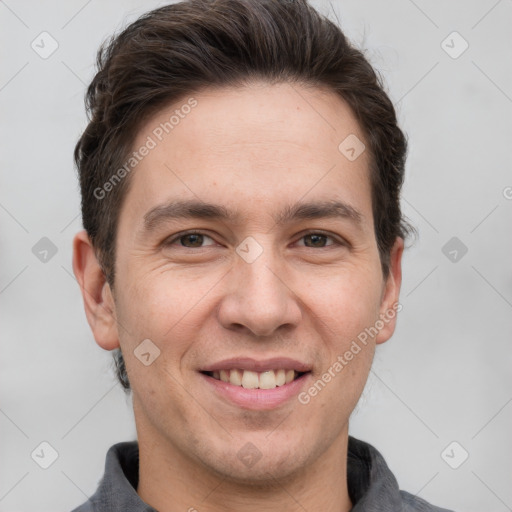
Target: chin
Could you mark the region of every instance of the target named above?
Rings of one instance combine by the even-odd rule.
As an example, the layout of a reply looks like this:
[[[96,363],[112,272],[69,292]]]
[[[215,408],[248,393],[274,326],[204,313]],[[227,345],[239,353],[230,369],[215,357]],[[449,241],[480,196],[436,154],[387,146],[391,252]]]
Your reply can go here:
[[[299,453],[299,446],[284,447],[281,442],[279,447],[270,444],[267,439],[267,443],[262,449],[258,449],[251,441],[238,441],[225,448],[223,455],[217,456],[213,459],[211,455],[202,462],[220,477],[244,486],[267,487],[271,484],[275,485],[277,480],[292,478],[306,466],[308,457],[303,453]],[[234,453],[233,447],[242,444]],[[304,450],[303,444],[300,449]]]

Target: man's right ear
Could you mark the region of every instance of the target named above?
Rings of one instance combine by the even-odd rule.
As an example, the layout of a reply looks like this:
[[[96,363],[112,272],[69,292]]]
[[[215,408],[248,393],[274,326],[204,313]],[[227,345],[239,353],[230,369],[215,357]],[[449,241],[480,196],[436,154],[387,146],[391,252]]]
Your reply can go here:
[[[87,319],[97,343],[106,350],[112,350],[119,347],[119,339],[115,314],[115,304],[110,286],[96,256],[95,252],[87,232],[83,230],[75,235],[73,242],[73,270],[82,292]]]

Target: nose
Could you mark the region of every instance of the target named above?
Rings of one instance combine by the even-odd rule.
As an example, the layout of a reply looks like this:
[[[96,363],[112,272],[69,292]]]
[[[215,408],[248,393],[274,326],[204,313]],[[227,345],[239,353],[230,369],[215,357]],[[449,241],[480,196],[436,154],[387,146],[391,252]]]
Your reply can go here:
[[[301,320],[302,314],[298,298],[292,288],[292,283],[287,282],[286,273],[270,250],[265,250],[256,261],[250,263],[238,258],[229,274],[227,290],[220,304],[218,311],[219,320],[224,328],[241,332],[245,331],[257,337],[268,337],[297,326]]]

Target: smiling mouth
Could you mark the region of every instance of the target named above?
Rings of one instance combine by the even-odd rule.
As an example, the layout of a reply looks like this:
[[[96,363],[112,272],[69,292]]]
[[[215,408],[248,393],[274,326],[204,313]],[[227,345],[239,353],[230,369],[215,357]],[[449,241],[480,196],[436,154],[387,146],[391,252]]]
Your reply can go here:
[[[257,372],[249,370],[237,369],[230,370],[210,371],[203,371],[202,373],[214,379],[219,380],[232,385],[242,387],[246,389],[272,389],[286,385],[298,379],[309,372],[301,372],[291,369],[286,370],[284,369],[269,370],[261,372]]]

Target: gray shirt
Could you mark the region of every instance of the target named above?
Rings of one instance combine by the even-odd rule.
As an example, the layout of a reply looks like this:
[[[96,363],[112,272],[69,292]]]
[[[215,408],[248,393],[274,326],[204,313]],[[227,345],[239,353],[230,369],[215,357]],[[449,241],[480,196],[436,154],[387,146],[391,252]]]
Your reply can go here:
[[[431,505],[422,499],[399,489],[395,478],[381,455],[373,446],[349,436],[347,468],[347,478],[349,495],[353,505],[351,512],[410,512],[414,511],[425,512],[451,512],[446,509],[439,508]],[[95,494],[85,503],[72,512],[158,512],[141,500],[137,493],[139,460],[138,443],[134,441],[119,443],[111,447],[106,455],[105,473]]]

